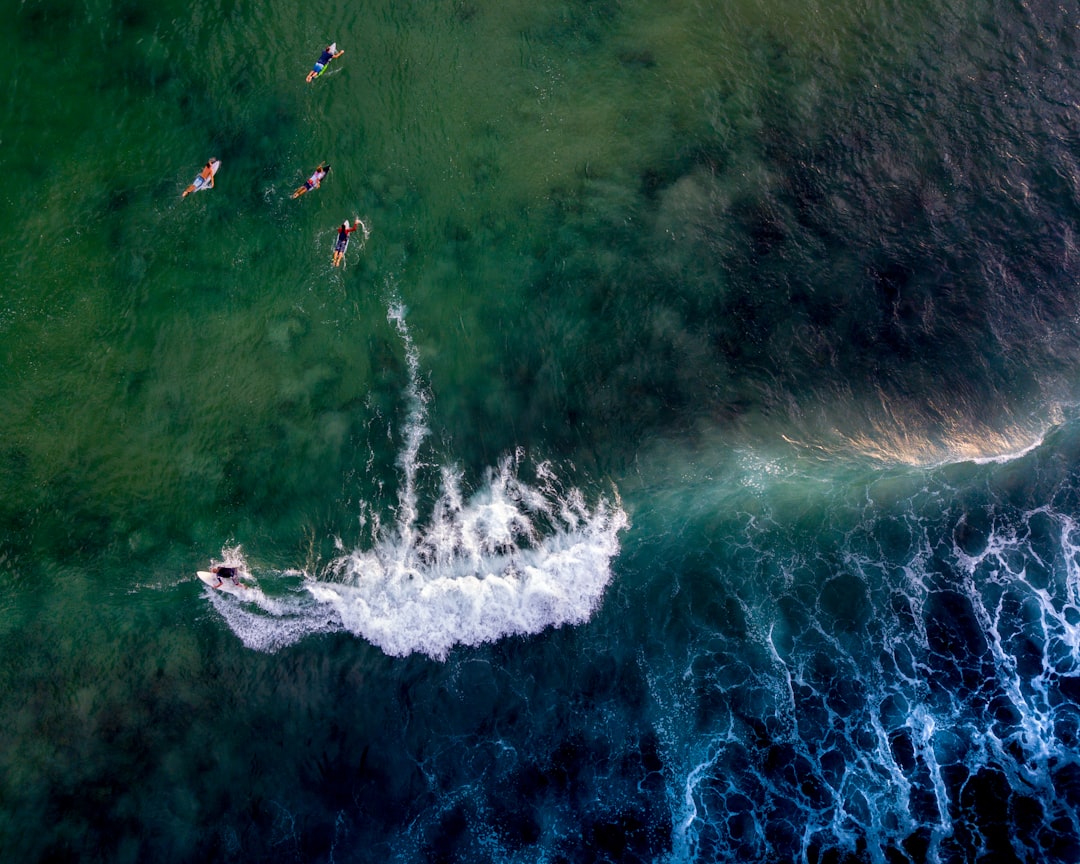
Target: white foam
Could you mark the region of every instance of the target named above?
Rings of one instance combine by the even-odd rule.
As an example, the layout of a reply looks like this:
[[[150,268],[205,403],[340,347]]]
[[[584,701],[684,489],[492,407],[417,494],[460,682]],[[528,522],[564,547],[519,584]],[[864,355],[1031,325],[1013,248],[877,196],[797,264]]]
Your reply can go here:
[[[309,583],[308,589],[315,599],[332,607],[347,629],[397,657],[416,652],[443,659],[454,645],[475,645],[515,634],[535,634],[548,627],[583,623],[595,610],[610,579],[610,563],[619,550],[618,533],[628,525],[617,497],[613,506],[602,499],[590,512],[579,495],[552,499],[549,491],[531,487],[516,477],[516,464],[507,458],[471,500],[463,503],[457,476],[444,470],[442,492],[427,526],[412,525],[377,542],[372,549],[354,551],[333,563],[331,579]],[[551,533],[540,538],[535,521],[552,523]]]
[[[376,518],[371,547],[354,550],[335,559],[321,575],[304,580],[304,590],[270,598],[256,586],[241,600],[214,596],[214,605],[245,646],[272,652],[310,634],[345,629],[397,657],[419,652],[442,660],[455,645],[473,646],[512,635],[533,635],[549,627],[584,623],[595,610],[611,577],[611,562],[619,552],[619,533],[629,525],[617,492],[590,507],[577,489],[563,490],[550,463],[539,464],[533,484],[520,479],[521,453],[503,458],[471,495],[464,494],[460,473],[442,466],[440,493],[425,523],[420,523],[416,476],[424,466],[419,457],[425,437],[428,396],[421,383],[418,354],[405,324],[405,308],[394,304],[387,314],[403,341],[409,375],[404,446],[398,458],[401,478],[395,524],[382,529]]]
[[[339,631],[342,627],[341,621],[333,612],[305,600],[302,595],[282,598],[270,598],[257,587],[251,587],[241,599],[207,588],[211,593],[211,603],[237,637],[250,649],[270,653],[292,644],[309,635]]]

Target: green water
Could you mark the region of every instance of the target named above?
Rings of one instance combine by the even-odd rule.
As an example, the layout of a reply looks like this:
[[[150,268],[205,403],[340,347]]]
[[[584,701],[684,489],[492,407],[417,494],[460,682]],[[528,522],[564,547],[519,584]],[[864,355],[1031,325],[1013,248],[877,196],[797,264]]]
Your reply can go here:
[[[402,374],[381,313],[390,294],[407,303],[436,399],[435,419],[453,457],[480,467],[512,447],[585,448],[607,473],[614,437],[638,439],[670,421],[663,390],[676,371],[650,369],[659,354],[701,355],[684,317],[696,293],[724,291],[722,274],[694,272],[695,221],[716,190],[689,187],[658,218],[648,213],[650,188],[681,174],[704,150],[737,167],[722,172],[731,197],[768,185],[767,167],[744,138],[782,114],[793,125],[813,124],[827,91],[860,74],[874,26],[885,26],[887,7],[867,16],[839,9],[825,21],[815,7],[580,4],[555,7],[458,3],[304,8],[237,4],[195,7],[35,4],[20,8],[12,28],[4,158],[8,173],[23,176],[5,199],[4,411],[0,433],[12,467],[2,496],[14,521],[39,513],[19,547],[84,550],[132,537],[132,551],[158,561],[174,543],[200,545],[261,530],[274,538],[341,521],[325,492],[357,469],[356,449],[376,448],[378,464],[392,462],[393,445],[371,430],[373,410],[392,417]],[[371,223],[373,237],[340,274],[327,267],[335,225],[355,213]],[[215,191],[181,201],[177,193],[210,154],[224,161]],[[302,86],[309,56],[330,37],[347,51],[314,86]],[[286,196],[321,159],[333,163],[332,176],[318,193],[294,202]],[[651,256],[662,256],[665,276],[687,275],[682,297],[661,299]],[[640,388],[644,412],[626,418],[609,391]],[[28,68],[41,51],[51,61]]]

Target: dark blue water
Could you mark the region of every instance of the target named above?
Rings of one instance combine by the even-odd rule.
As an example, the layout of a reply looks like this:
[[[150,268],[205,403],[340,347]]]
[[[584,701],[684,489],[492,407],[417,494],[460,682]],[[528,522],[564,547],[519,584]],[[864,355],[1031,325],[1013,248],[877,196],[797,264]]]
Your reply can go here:
[[[0,545],[0,859],[5,861],[602,862],[1072,862],[1080,858],[1080,253],[1078,11],[1055,3],[612,3],[142,3],[136,0],[10,2],[1,50],[0,165]],[[247,566],[243,597],[211,591],[194,577],[213,560]],[[330,266],[337,225],[359,216],[371,235],[354,235],[343,269]],[[223,161],[213,191],[179,197],[209,156]],[[329,40],[347,52],[311,85],[302,79]],[[295,201],[289,194],[324,160],[333,168],[320,188]]]

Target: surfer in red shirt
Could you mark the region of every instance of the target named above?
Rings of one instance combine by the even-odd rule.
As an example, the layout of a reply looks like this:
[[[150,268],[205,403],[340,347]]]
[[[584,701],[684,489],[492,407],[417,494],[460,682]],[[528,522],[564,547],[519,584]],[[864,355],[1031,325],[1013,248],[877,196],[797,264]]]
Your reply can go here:
[[[346,219],[339,228],[338,235],[334,248],[333,257],[333,266],[340,266],[343,261],[349,242],[349,235],[363,226],[362,222],[356,217],[353,225]]]

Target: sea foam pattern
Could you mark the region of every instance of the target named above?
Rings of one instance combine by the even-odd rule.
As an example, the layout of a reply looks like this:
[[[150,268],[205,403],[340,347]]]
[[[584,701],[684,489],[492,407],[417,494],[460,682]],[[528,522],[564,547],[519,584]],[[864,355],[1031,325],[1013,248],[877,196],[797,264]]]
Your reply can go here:
[[[891,503],[875,489],[796,522],[743,516],[742,546],[727,559],[746,566],[730,571],[728,606],[735,614],[718,630],[706,627],[691,642],[680,685],[666,694],[662,675],[653,679],[670,715],[695,717],[711,734],[697,738],[674,719],[667,735],[676,752],[690,742],[672,788],[674,861],[815,860],[837,852],[867,861],[1045,861],[1075,860],[1080,848],[1080,707],[1080,530],[1073,501],[1061,500],[1035,507],[1019,506],[998,491],[980,502],[955,500],[943,473],[910,482],[909,492]],[[795,535],[804,532],[819,537],[815,555],[792,555],[777,550],[809,547]]]

